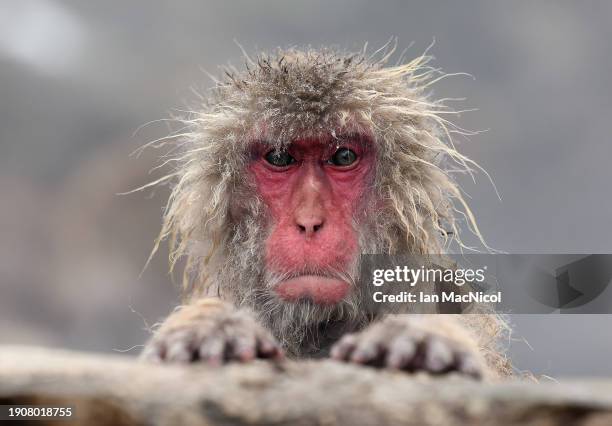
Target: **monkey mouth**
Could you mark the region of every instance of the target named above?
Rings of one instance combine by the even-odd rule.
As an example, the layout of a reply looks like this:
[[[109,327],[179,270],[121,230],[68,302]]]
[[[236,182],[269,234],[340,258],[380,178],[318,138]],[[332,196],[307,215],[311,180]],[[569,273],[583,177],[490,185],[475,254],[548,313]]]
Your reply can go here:
[[[310,300],[316,304],[321,305],[331,305],[336,304],[343,300],[349,292],[350,286],[346,281],[331,277],[316,275],[300,275],[280,282],[274,289],[277,295],[282,299],[289,302],[295,302],[306,299]]]

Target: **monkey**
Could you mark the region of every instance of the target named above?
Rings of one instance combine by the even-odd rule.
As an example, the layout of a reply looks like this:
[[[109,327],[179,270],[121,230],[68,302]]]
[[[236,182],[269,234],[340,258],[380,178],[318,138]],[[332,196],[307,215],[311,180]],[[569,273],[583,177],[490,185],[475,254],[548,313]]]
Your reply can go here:
[[[512,368],[498,344],[504,324],[498,315],[373,314],[364,309],[363,285],[358,276],[361,254],[443,254],[455,243],[460,244],[458,211],[480,236],[474,217],[449,169],[471,170],[472,162],[455,148],[451,136],[464,131],[444,117],[454,111],[441,100],[431,99],[430,86],[445,75],[428,64],[432,58],[426,52],[412,60],[388,66],[393,49],[371,54],[328,48],[289,48],[245,57],[244,69],[229,67],[201,103],[179,120],[183,128],[157,144],[173,143],[167,162],[177,164],[170,174],[151,184],[171,183],[171,192],[153,253],[163,240],[169,240],[171,271],[180,259],[184,259],[183,286],[186,300],[156,330],[141,354],[143,360],[184,363],[201,362],[213,365],[267,359],[331,357],[337,361],[435,375],[453,373],[478,379],[508,376]]]

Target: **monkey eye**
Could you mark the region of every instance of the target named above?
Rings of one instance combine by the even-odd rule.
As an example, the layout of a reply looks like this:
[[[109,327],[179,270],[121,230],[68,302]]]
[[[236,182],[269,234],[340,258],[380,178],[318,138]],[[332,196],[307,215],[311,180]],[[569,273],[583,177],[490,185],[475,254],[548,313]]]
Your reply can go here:
[[[354,163],[357,159],[357,155],[354,151],[350,149],[345,147],[341,147],[335,152],[329,161],[332,164],[336,166],[345,167],[350,165]]]
[[[270,150],[265,156],[266,161],[270,164],[277,167],[286,167],[294,163],[295,163],[295,159],[286,151]]]

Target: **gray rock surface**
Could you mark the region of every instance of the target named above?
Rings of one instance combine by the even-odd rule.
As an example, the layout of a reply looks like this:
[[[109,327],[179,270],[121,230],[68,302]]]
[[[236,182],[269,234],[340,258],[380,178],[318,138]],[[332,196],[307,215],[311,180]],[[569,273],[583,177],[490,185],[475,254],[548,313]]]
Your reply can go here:
[[[436,378],[370,369],[323,360],[273,364],[261,361],[246,365],[233,365],[215,369],[202,366],[178,366],[145,364],[126,356],[98,355],[21,346],[0,346],[0,404],[28,404],[67,405],[75,407],[76,420],[38,422],[33,424],[129,425],[508,425],[576,425],[595,426],[612,425],[612,380],[538,384],[525,382],[479,383],[458,377]]]

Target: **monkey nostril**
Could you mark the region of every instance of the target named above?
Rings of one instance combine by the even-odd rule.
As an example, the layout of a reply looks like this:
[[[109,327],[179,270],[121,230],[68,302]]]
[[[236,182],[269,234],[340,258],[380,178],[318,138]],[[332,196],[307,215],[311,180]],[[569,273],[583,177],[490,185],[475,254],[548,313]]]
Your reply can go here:
[[[316,222],[318,223],[306,224],[297,224],[300,233],[309,235],[318,232],[323,226],[323,222]]]

